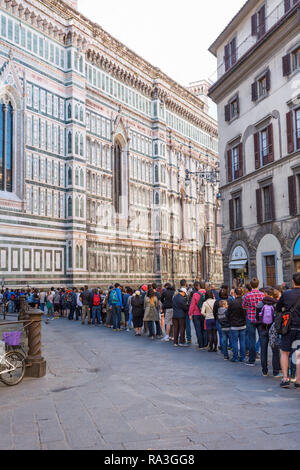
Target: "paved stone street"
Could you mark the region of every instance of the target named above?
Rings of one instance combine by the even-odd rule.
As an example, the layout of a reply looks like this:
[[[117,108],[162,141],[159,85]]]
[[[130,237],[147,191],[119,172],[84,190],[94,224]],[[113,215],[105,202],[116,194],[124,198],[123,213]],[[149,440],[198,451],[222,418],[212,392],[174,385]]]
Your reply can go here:
[[[194,349],[174,349],[172,345],[135,337],[131,332],[114,333],[104,327],[86,326],[64,320],[57,320],[43,327],[43,352],[48,362],[48,376],[38,380],[27,379],[18,387],[8,388],[0,383],[0,449],[102,449],[106,450],[135,449],[169,450],[242,449],[300,449],[300,393],[293,390],[280,390],[278,380],[262,378],[260,366],[254,368],[224,362],[222,356]]]

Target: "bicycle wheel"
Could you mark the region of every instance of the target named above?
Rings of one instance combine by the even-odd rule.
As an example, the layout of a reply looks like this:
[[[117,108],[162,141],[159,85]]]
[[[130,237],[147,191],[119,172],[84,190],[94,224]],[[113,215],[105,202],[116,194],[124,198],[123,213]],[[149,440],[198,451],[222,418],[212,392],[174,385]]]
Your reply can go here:
[[[8,364],[8,366],[3,365],[4,369],[6,369],[10,366],[13,366],[15,369],[9,372],[5,372],[4,374],[1,374],[1,365],[0,368],[0,380],[8,386],[14,386],[18,384],[23,380],[25,373],[26,366],[25,364],[25,360],[24,356],[20,353],[15,351],[11,351],[6,354],[4,359]]]

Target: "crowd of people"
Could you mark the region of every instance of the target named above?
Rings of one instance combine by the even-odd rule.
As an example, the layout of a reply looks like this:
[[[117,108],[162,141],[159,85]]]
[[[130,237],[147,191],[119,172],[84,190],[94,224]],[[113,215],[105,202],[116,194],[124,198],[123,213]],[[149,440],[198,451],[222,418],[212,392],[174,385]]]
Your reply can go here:
[[[81,321],[82,325],[102,325],[116,332],[135,330],[135,337],[148,336],[150,340],[159,339],[164,342],[172,342],[175,348],[184,348],[192,345],[192,324],[195,330],[198,349],[214,353],[221,352],[225,360],[253,367],[260,359],[263,376],[268,376],[269,369],[268,353],[272,353],[272,362],[273,376],[281,379],[281,388],[289,388],[293,382],[296,389],[300,389],[300,273],[296,273],[293,278],[291,290],[285,285],[273,287],[259,288],[259,279],[253,278],[249,284],[231,289],[224,285],[219,289],[207,282],[196,282],[189,286],[186,280],[182,280],[178,289],[168,283],[161,289],[155,284],[141,286],[137,289],[122,286],[117,283],[106,291],[86,287],[79,289],[52,288],[48,291],[28,288],[27,290],[3,290],[0,294],[0,310],[4,315],[19,312],[21,296],[25,296],[29,305],[34,308],[40,308],[45,314],[45,320],[47,324],[57,318],[66,318],[70,321]],[[286,324],[283,333],[276,328],[276,319],[280,316]]]

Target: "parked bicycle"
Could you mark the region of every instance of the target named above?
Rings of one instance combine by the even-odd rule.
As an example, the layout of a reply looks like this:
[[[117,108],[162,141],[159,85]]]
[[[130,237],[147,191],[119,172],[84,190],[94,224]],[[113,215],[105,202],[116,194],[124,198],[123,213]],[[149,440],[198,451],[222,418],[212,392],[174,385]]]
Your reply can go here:
[[[5,385],[10,386],[14,386],[18,384],[23,380],[25,373],[26,368],[25,359],[25,355],[18,350],[8,350],[20,345],[22,331],[18,331],[14,332],[9,332],[3,333],[3,337],[4,341],[0,341],[0,379]]]

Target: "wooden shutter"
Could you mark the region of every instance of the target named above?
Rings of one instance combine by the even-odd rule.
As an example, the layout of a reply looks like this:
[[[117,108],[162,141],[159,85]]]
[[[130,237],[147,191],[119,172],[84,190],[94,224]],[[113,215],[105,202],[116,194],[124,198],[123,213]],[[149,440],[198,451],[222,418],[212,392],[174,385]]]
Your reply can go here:
[[[269,69],[266,74],[266,90],[269,91],[271,87],[271,73]]]
[[[259,32],[258,37],[260,38],[265,34],[266,30],[266,12],[265,5],[263,5],[259,12],[260,23],[259,26]]]
[[[230,104],[229,104],[225,106],[225,121],[228,122],[230,121]]]
[[[286,14],[290,9],[290,5],[291,7],[290,2],[290,0],[284,0],[284,4],[285,12]]]
[[[239,169],[238,176],[241,177],[242,177],[244,173],[243,170],[243,145],[244,144],[240,143],[238,149],[239,147]]]
[[[274,162],[274,145],[273,130],[273,126],[271,123],[268,127],[268,144],[269,148],[268,157],[268,163],[270,163]]]
[[[257,189],[256,191],[256,195],[257,213],[257,220],[258,224],[261,224],[263,222],[262,205],[262,191],[261,189]]]
[[[259,169],[261,167],[260,156],[260,146],[259,137],[259,133],[258,131],[255,135],[254,133],[254,142],[255,160],[255,169]]]
[[[232,150],[229,150],[227,153],[228,172],[228,182],[232,182],[233,178],[232,171]]]
[[[229,201],[229,212],[230,226],[230,230],[234,230],[235,229],[234,212],[234,200],[232,199],[230,200]]]
[[[283,76],[289,76],[291,73],[291,58],[290,54],[288,54],[282,58],[283,66]]]
[[[254,14],[251,19],[251,32],[252,36],[256,36],[257,34],[257,14]]]
[[[297,194],[296,183],[297,185],[296,175],[295,175],[288,177],[288,183],[289,199],[289,203],[290,215],[293,216],[297,215]]]
[[[233,38],[231,42],[231,64],[234,65],[236,63],[237,59],[237,53],[236,42],[236,38]]]
[[[271,216],[271,220],[274,221],[275,221],[276,217],[275,212],[275,204],[274,191],[274,187],[272,183],[269,188],[270,193],[270,200]]]
[[[254,82],[252,85],[252,100],[253,102],[257,101],[258,96],[257,83],[258,82]]]
[[[230,67],[230,52],[229,45],[228,43],[225,47],[225,53],[224,57],[225,67],[225,73]]]
[[[288,153],[293,153],[294,151],[294,130],[293,115],[293,111],[289,111],[286,116],[287,122],[287,139]]]

